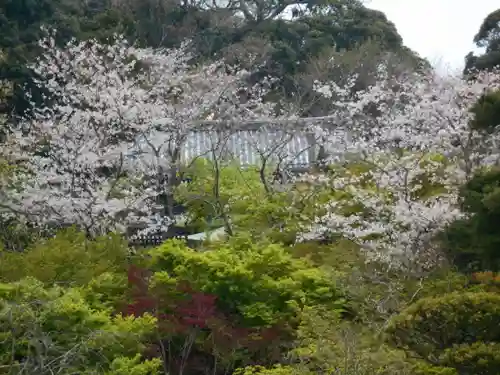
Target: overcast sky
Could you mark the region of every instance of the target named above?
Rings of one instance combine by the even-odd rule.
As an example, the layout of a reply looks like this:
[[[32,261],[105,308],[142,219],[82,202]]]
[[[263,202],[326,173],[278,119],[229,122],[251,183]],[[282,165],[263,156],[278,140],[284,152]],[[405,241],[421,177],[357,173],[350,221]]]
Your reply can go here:
[[[424,57],[429,59],[431,63],[440,62],[441,68],[447,64],[453,69],[462,69],[464,62],[464,57],[469,51],[476,50],[472,41],[484,18],[491,12],[500,8],[500,0],[365,0],[365,6],[384,12],[389,20],[395,24],[399,33],[403,37],[404,44]]]

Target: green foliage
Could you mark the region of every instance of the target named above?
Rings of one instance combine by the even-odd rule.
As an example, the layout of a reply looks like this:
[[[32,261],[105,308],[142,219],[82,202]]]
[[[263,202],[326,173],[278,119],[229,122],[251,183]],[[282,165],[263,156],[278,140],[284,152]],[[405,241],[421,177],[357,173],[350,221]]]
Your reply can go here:
[[[10,368],[13,374],[18,372],[21,366],[28,373],[46,374],[57,373],[65,374],[76,373],[91,374],[100,373],[119,374],[130,373],[144,375],[156,373],[160,364],[158,360],[142,362],[139,355],[145,348],[145,340],[152,334],[156,323],[153,317],[146,315],[140,318],[117,316],[109,309],[95,308],[89,304],[80,288],[44,287],[43,283],[29,277],[10,284],[0,284],[0,365]]]
[[[237,25],[229,26],[201,17],[205,22],[200,22],[194,39],[196,52],[204,57],[217,55],[226,52],[235,63],[262,65],[258,76],[270,75],[280,79],[279,89],[285,91],[285,96],[293,94],[297,88],[297,83],[303,80],[305,74],[310,73],[311,62],[322,61],[323,55],[353,50],[360,46],[373,41],[377,44],[380,56],[390,51],[416,65],[419,60],[414,53],[403,47],[401,38],[394,26],[383,13],[366,7],[360,1],[344,0],[334,0],[332,1],[309,1],[305,3],[309,14],[297,8],[293,11],[293,21],[287,21],[279,17],[265,17],[264,14],[276,11],[275,16],[282,13],[285,8],[281,2],[272,2],[260,3],[256,8],[262,8],[262,13],[254,18],[245,16]],[[338,80],[344,78],[338,71],[330,73]],[[259,41],[260,49],[251,48],[254,41]],[[359,64],[355,62],[350,65],[351,70]],[[299,88],[307,90],[308,82]],[[259,55],[259,59],[255,62],[255,54]],[[374,62],[378,57],[370,56]],[[319,72],[324,74],[329,72]]]
[[[304,310],[301,315],[301,324],[298,331],[297,347],[291,351],[291,355],[298,368],[302,370],[295,373],[332,373],[360,375],[367,375],[372,374],[381,375],[410,374],[411,366],[405,361],[404,352],[390,348],[384,342],[378,338],[376,333],[366,326],[354,324],[341,320],[339,315],[321,308],[313,307]]]
[[[154,375],[159,373],[159,367],[161,366],[160,359],[156,358],[151,360],[141,360],[141,355],[137,355],[133,358],[127,357],[122,357],[114,358],[110,365],[110,370],[105,373],[105,375]]]
[[[0,371],[7,367],[12,374],[18,374],[21,366],[26,373],[47,374],[59,373],[63,374],[80,373],[89,375],[99,373],[114,375],[128,374],[147,375],[157,374],[160,364],[159,360],[144,361],[140,356],[156,326],[155,318],[147,315],[140,318],[124,317],[116,313],[127,301],[127,245],[120,237],[113,235],[101,237],[90,242],[83,233],[71,228],[60,232],[52,238],[40,240],[22,252],[2,251],[0,255],[0,319]]]
[[[32,85],[31,74],[26,64],[31,62],[39,55],[38,41],[44,34],[41,26],[58,29],[57,43],[63,43],[74,37],[84,39],[90,37],[105,39],[115,32],[125,32],[123,17],[119,17],[111,7],[111,1],[104,0],[100,1],[85,2],[74,0],[25,0],[21,1],[4,1],[0,3],[0,49],[5,52],[5,58],[0,60],[0,76],[14,84],[14,92],[9,104],[10,109],[14,109],[19,115],[29,108],[25,95],[26,88],[30,89],[36,100],[42,100],[41,92],[36,90],[36,86]],[[97,9],[91,9],[98,4]]]
[[[474,42],[479,46],[488,48],[490,50],[494,48],[494,43],[498,43],[498,36],[497,32],[500,27],[499,25],[500,15],[500,8],[490,13],[483,21],[478,32],[474,38]]]
[[[457,369],[458,373],[462,375],[474,375],[478,374],[491,375],[496,375],[500,366],[500,343],[492,343],[474,342],[476,343],[458,345],[446,350],[444,354],[442,355],[441,360],[446,366]]]
[[[446,269],[433,275],[429,275],[422,284],[418,294],[418,298],[430,297],[434,297],[454,292],[463,292],[469,290],[471,286],[471,279],[466,275]]]
[[[419,284],[418,292],[415,297],[421,298],[430,297],[438,297],[447,294],[457,292],[457,293],[470,292],[492,292],[496,293],[500,292],[500,276],[492,272],[479,272],[468,275],[445,269],[427,276],[426,279]]]
[[[487,270],[494,271],[500,270],[500,236],[498,230],[498,223],[500,219],[500,169],[495,168],[477,173],[462,189],[461,194],[462,210],[470,214],[470,217],[453,222],[441,237],[443,249],[454,263],[460,270],[475,271]]]
[[[471,123],[471,125],[474,129],[490,131],[491,132],[500,125],[500,90],[497,91],[486,93],[481,96],[475,105],[471,108],[474,118]]]
[[[36,240],[40,238],[40,236],[37,230],[28,226],[24,221],[10,215],[0,215],[0,254],[5,250],[12,251],[21,251],[36,242]]]
[[[497,373],[498,365],[498,346],[500,342],[500,329],[498,325],[500,318],[500,294],[491,292],[479,291],[458,291],[439,296],[422,298],[405,309],[391,321],[387,329],[391,341],[401,348],[407,348],[432,364],[448,368],[455,368],[459,374],[492,374]]]
[[[128,300],[129,294],[127,279],[126,275],[118,273],[105,272],[95,276],[88,282],[89,283],[79,288],[81,292],[85,297],[90,306],[101,309],[110,309],[119,310],[124,307]]]
[[[9,159],[7,153],[0,152],[0,249],[17,251],[21,251],[36,241],[39,237],[38,231],[28,225],[23,218],[15,215],[16,211],[11,209],[8,199],[6,199],[8,192],[15,191],[19,192],[20,188],[20,183],[21,177],[25,171],[22,165],[12,163]],[[2,136],[2,116],[0,113],[0,143]],[[1,90],[1,81],[0,84],[0,107],[2,103]]]
[[[16,281],[27,276],[31,276],[49,285],[56,283],[70,285],[85,285],[98,276],[108,272],[125,275],[128,263],[128,248],[126,242],[120,237],[116,235],[103,236],[89,241],[83,232],[79,232],[74,227],[57,233],[53,238],[39,241],[23,252],[0,251],[0,281]]]
[[[292,366],[286,366],[278,365],[272,368],[266,368],[262,366],[249,366],[244,368],[240,368],[234,371],[232,375],[293,375],[298,373]]]
[[[351,273],[365,263],[365,259],[360,251],[359,246],[350,241],[342,239],[339,240],[328,244],[322,244],[317,241],[308,241],[297,243],[290,247],[290,251],[294,256],[308,259],[318,266],[328,266],[333,268],[337,274],[346,273],[346,274]]]
[[[378,172],[379,166],[386,166],[389,170],[400,163],[405,164],[413,164],[419,173],[415,175],[410,174],[411,178],[409,179],[407,188],[410,196],[413,200],[424,200],[447,192],[447,187],[442,183],[446,168],[449,167],[451,162],[444,155],[435,153],[418,153],[404,150],[400,150],[398,157],[392,159],[386,155],[377,156],[377,164],[370,163],[363,161],[351,161],[342,165],[334,165],[330,167],[332,177],[349,178],[354,178],[356,187],[379,194],[381,198],[386,199],[389,204],[392,198],[387,190],[379,188],[374,177],[370,176],[370,172]],[[342,198],[349,200],[352,197],[349,194]]]
[[[476,56],[471,52],[466,57],[466,65],[464,71],[467,74],[473,73],[478,70],[490,70],[500,65],[500,9],[497,9],[486,16],[482,23],[478,32],[474,38],[474,43],[485,51],[481,55]]]
[[[200,158],[183,174],[191,181],[178,187],[175,198],[186,206],[191,216],[192,224],[202,230],[231,223],[232,231],[255,234],[259,237],[265,237],[277,242],[294,243],[299,228],[306,226],[316,217],[325,213],[324,203],[333,200],[339,201],[338,213],[345,216],[360,215],[366,220],[373,219],[380,220],[379,216],[371,217],[372,213],[359,199],[354,199],[356,195],[350,188],[354,187],[390,205],[393,199],[388,189],[381,189],[367,172],[374,170],[374,165],[360,161],[355,161],[341,165],[330,166],[328,173],[329,181],[344,179],[352,181],[346,188],[332,189],[331,184],[300,182],[283,186],[277,186],[270,183],[270,171],[266,170],[263,177],[257,167],[243,169],[236,164],[215,164]],[[438,182],[449,162],[444,156],[432,154],[417,155],[402,152],[401,157],[413,159],[422,172],[408,182],[408,188],[413,200],[424,200],[446,192],[446,187]],[[383,159],[380,163],[392,163],[392,161]]]
[[[417,361],[413,370],[415,375],[459,375],[456,369],[447,367],[439,366],[435,366],[431,364],[424,362]]]
[[[232,12],[224,12],[208,8],[199,1],[183,4],[168,0],[130,0],[118,2],[107,0],[84,1],[72,0],[25,0],[21,1],[5,1],[0,4],[0,49],[4,50],[7,57],[0,64],[0,75],[15,83],[14,94],[8,106],[21,114],[30,107],[23,92],[26,83],[38,101],[43,100],[42,96],[31,83],[31,75],[24,65],[37,57],[39,51],[36,44],[42,34],[40,26],[59,29],[58,43],[66,42],[69,38],[86,39],[93,38],[104,40],[114,33],[122,33],[132,41],[146,47],[174,47],[187,38],[194,40],[193,50],[197,61],[222,56],[234,48],[245,50],[245,41],[250,39],[264,41],[266,52],[260,51],[264,63],[259,75],[270,74],[281,79],[281,87],[290,94],[296,89],[296,78],[307,71],[311,59],[320,58],[322,53],[333,49],[339,51],[356,49],[360,44],[374,40],[380,47],[380,54],[390,51],[416,64],[419,60],[414,53],[403,47],[401,38],[394,26],[383,13],[367,8],[357,1],[346,0],[334,1],[325,4],[310,2],[309,7],[315,10],[313,14],[294,18],[293,22],[285,22],[278,17],[252,19],[245,16],[243,20]],[[269,1],[259,5],[265,13],[276,11],[278,16],[284,9],[281,4]],[[249,60],[244,57],[235,62],[245,62]]]
[[[235,163],[219,166],[204,159],[199,159],[186,171],[185,176],[191,180],[188,184],[183,184],[176,190],[176,199],[187,207],[189,214],[194,225],[201,230],[205,230],[211,227],[225,225],[225,220],[229,219],[233,230],[239,232],[252,233],[260,237],[267,237],[274,241],[293,242],[300,225],[311,220],[317,210],[315,203],[319,203],[326,195],[324,191],[319,191],[312,186],[303,185],[299,187],[287,186],[285,192],[274,188],[270,182],[271,178],[269,169],[265,171],[265,175],[261,176],[258,168],[254,167],[243,169]]]
[[[0,281],[7,282],[12,282],[20,280],[26,277],[32,277],[48,286],[57,285],[80,287],[80,293],[84,294],[89,304],[99,309],[122,308],[127,300],[127,288],[128,248],[123,239],[115,235],[103,236],[91,241],[87,239],[83,233],[71,228],[58,232],[54,238],[40,240],[23,251],[12,251],[0,250]]]
[[[188,248],[179,241],[169,241],[160,247],[151,251],[151,267],[154,271],[153,281],[158,289],[165,290],[186,281],[195,290],[217,296],[217,303],[223,312],[236,315],[244,326],[257,327],[294,323],[299,311],[305,306],[317,304],[326,305],[333,309],[342,309],[343,301],[331,275],[301,259],[295,259],[280,245],[263,242],[255,243],[248,237],[237,237],[226,243],[217,244],[211,251],[197,252]]]
[[[479,272],[471,275],[471,289],[485,291],[500,293],[500,274],[491,272]]]

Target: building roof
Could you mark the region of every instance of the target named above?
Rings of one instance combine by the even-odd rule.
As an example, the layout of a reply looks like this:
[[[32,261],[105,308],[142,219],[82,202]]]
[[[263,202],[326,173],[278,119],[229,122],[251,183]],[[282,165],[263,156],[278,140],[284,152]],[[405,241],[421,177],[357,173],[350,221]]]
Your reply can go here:
[[[187,164],[200,157],[213,160],[214,154],[218,160],[237,160],[242,166],[261,165],[265,159],[267,164],[273,164],[279,162],[282,169],[299,169],[311,167],[316,161],[320,152],[321,136],[311,131],[306,131],[307,127],[278,126],[266,123],[251,123],[233,128],[200,127],[184,136],[159,132],[151,136],[148,142],[154,143],[156,147],[167,144],[172,150],[177,147],[176,143],[182,138],[180,161]],[[340,129],[336,130],[329,129],[328,136],[328,149],[333,150],[339,156],[343,155],[343,149],[346,141],[345,132]],[[129,154],[132,159],[142,155],[148,155],[150,148],[145,146],[142,151]],[[332,134],[338,138],[338,145],[332,143]],[[145,144],[139,139],[139,144]]]
[[[315,143],[311,136],[303,133],[295,133],[276,131],[245,130],[232,132],[223,136],[217,135],[212,132],[200,131],[190,133],[182,150],[182,162],[189,162],[201,156],[212,160],[215,152],[216,157],[228,160],[238,160],[242,166],[255,165],[260,165],[265,158],[269,162],[283,161],[290,166],[309,166],[315,158]]]

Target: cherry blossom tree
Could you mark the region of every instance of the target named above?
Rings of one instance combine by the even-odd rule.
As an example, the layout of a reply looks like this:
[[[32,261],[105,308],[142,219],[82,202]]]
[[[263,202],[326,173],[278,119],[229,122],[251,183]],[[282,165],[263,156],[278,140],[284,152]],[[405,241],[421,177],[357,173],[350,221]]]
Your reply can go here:
[[[38,78],[37,83],[48,91],[47,104],[39,109],[34,105],[32,113],[13,134],[3,152],[22,166],[22,171],[1,203],[4,210],[25,215],[30,221],[43,225],[59,225],[76,224],[92,234],[114,230],[125,231],[127,227],[140,224],[144,230],[164,230],[170,223],[173,216],[172,187],[176,184],[184,146],[190,132],[196,131],[207,119],[227,128],[244,121],[252,120],[267,121],[275,117],[272,104],[264,103],[263,98],[270,86],[268,81],[251,86],[246,79],[250,72],[227,66],[220,62],[191,67],[187,44],[176,50],[140,49],[128,44],[124,38],[118,37],[110,44],[101,44],[94,40],[83,42],[72,41],[62,48],[55,45],[53,33],[48,33],[47,37],[39,42],[45,53],[31,68]]]
[[[444,77],[431,73],[421,74],[413,73],[389,78],[382,70],[377,84],[353,96],[349,86],[339,88],[336,84],[316,82],[316,91],[334,102],[336,109],[335,114],[340,120],[349,140],[343,144],[343,153],[349,157],[342,166],[334,168],[334,172],[320,176],[301,176],[306,180],[327,184],[336,192],[322,217],[305,230],[304,239],[318,238],[328,233],[340,233],[358,243],[365,249],[370,259],[382,260],[392,265],[418,265],[419,270],[433,266],[437,260],[431,241],[439,230],[463,214],[457,206],[458,188],[480,168],[497,163],[500,159],[498,130],[486,132],[471,126],[474,115],[470,110],[482,95],[500,88],[500,76],[498,72],[480,73],[473,82],[457,77]],[[334,143],[338,146],[338,136],[334,138],[322,127],[325,148]]]

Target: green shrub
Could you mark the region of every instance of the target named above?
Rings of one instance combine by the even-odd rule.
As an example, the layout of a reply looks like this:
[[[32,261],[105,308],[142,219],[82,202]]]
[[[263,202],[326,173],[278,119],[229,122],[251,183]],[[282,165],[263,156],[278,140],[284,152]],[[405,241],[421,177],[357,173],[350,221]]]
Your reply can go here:
[[[462,209],[471,217],[458,220],[450,225],[441,236],[442,248],[454,264],[462,271],[500,271],[500,232],[497,227],[500,222],[500,168],[495,168],[490,170],[480,172],[463,187],[460,194]]]
[[[27,276],[33,277],[49,285],[54,283],[72,285],[84,285],[97,276],[107,272],[126,275],[128,250],[127,243],[117,235],[102,236],[94,240],[88,240],[83,233],[73,228],[61,231],[53,238],[38,241],[23,252],[0,251],[0,281],[15,281]]]
[[[154,272],[153,281],[158,289],[165,291],[181,282],[187,282],[194,290],[217,296],[217,302],[222,311],[239,316],[242,324],[248,326],[269,326],[279,323],[289,323],[294,321],[302,307],[315,304],[325,304],[334,309],[342,309],[344,301],[330,274],[302,259],[295,259],[283,246],[266,242],[254,243],[249,237],[236,237],[225,243],[219,243],[210,251],[198,252],[191,249],[180,241],[172,240],[151,251],[151,268]]]
[[[438,352],[457,344],[473,343],[477,341],[492,342],[500,342],[500,294],[485,292],[454,292],[443,296],[423,298],[408,307],[393,319],[387,330],[393,337],[394,342],[401,346],[407,346],[423,357],[429,357]]]
[[[476,342],[471,344],[461,344],[445,350],[445,351],[440,358],[440,362],[449,367],[455,368],[460,375],[498,375],[500,368],[500,343],[494,343]]]
[[[18,373],[47,375],[56,373],[65,374],[96,374],[121,375],[127,374],[146,375],[158,374],[160,360],[144,361],[141,356],[151,335],[154,331],[156,323],[155,319],[148,315],[139,318],[118,316],[110,309],[87,302],[85,291],[80,288],[65,288],[58,286],[46,287],[40,282],[32,278],[26,278],[14,283],[0,283],[0,369],[9,368],[12,374]]]
[[[262,366],[250,366],[243,368],[236,369],[233,373],[233,375],[293,375],[297,374],[298,375],[297,371],[293,367],[277,365],[277,366],[270,368],[266,368]]]
[[[500,339],[500,294],[486,291],[457,291],[443,295],[423,298],[410,305],[391,321],[386,331],[390,336],[390,341],[399,347],[410,351],[434,366],[452,368],[456,369],[458,374],[495,374],[495,364],[498,370],[498,356],[495,351],[499,349]]]
[[[290,357],[296,364],[297,374],[307,373],[316,374],[378,375],[410,375],[412,365],[405,360],[405,352],[390,347],[380,338],[376,331],[363,324],[356,324],[340,319],[339,315],[322,308],[313,307],[304,309],[301,314],[301,323],[298,330],[296,347],[291,351]]]
[[[440,366],[436,366],[428,363],[424,361],[418,361],[414,364],[413,371],[413,375],[459,375],[456,369],[447,367]]]
[[[471,109],[472,114],[473,112],[474,118],[472,122],[471,121],[471,126],[476,129],[489,131],[493,131],[500,123],[500,90],[496,90],[496,91],[483,94],[479,99],[475,105]]]

